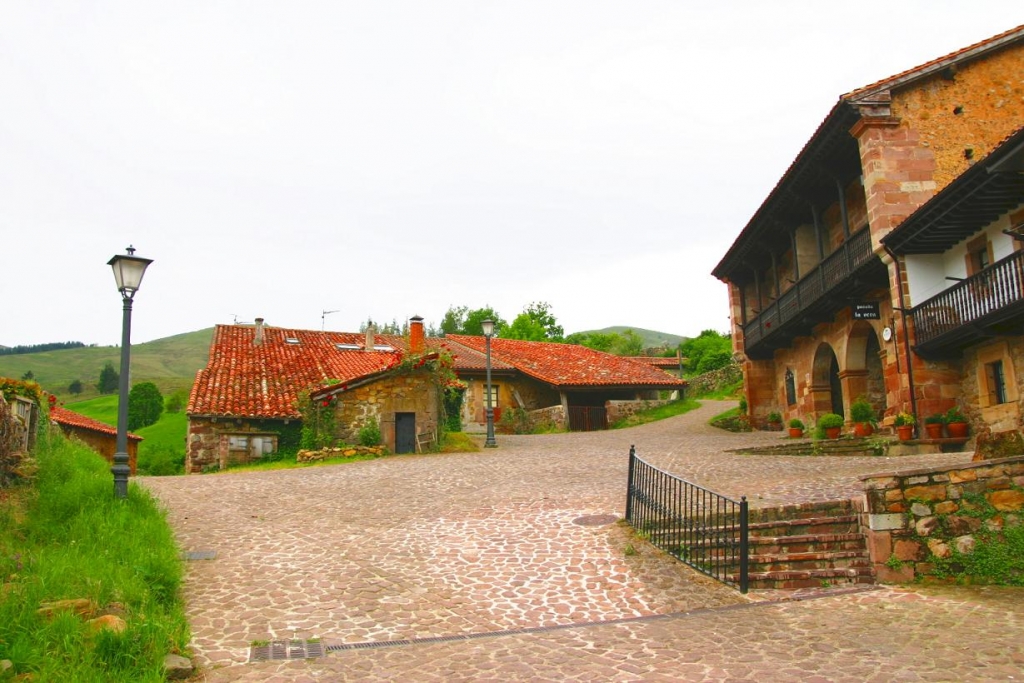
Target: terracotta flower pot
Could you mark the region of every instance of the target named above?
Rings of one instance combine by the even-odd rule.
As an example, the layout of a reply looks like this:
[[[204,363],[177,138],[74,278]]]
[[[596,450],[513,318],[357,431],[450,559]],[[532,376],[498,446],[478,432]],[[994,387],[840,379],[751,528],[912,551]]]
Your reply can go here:
[[[953,422],[947,424],[947,429],[951,438],[966,438],[968,431],[968,423],[964,422]]]
[[[868,422],[858,422],[854,424],[854,432],[857,437],[867,437],[873,435],[873,425]]]
[[[904,441],[910,440],[912,438],[914,429],[913,425],[905,425],[896,427],[896,429],[899,440]]]
[[[789,428],[789,436],[792,438],[799,438],[803,437],[804,430],[799,428]]]
[[[834,428],[827,428],[824,430],[827,438],[835,440],[839,438],[841,433],[842,427],[836,427]]]
[[[925,427],[929,438],[934,439],[942,438],[943,427],[943,423],[926,423]]]

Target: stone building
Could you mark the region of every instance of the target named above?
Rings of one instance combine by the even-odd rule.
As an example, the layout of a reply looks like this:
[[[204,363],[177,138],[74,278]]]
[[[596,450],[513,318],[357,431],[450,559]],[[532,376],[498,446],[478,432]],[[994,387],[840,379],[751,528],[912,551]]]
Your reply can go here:
[[[50,409],[49,417],[51,422],[59,427],[68,437],[80,440],[98,453],[113,466],[113,457],[116,452],[117,429],[111,426],[67,409],[61,406],[53,405]],[[129,460],[130,473],[133,477],[136,473],[138,445],[144,438],[128,431],[127,436],[127,452]]]
[[[728,284],[735,352],[743,359],[746,398],[755,424],[772,412],[813,421],[827,411],[847,415],[851,401],[865,396],[880,419],[889,420],[901,410],[922,416],[972,402],[972,393],[962,382],[966,366],[961,359],[939,359],[916,340],[913,311],[921,298],[934,295],[936,263],[972,248],[943,243],[927,260],[891,248],[886,238],[910,216],[990,154],[1024,122],[1021,79],[1024,72],[1024,27],[1017,28],[842,96],[712,272]],[[910,284],[919,275],[932,284],[919,290]],[[985,268],[996,258],[993,253],[977,266]],[[1000,240],[1002,255],[1009,240]]]

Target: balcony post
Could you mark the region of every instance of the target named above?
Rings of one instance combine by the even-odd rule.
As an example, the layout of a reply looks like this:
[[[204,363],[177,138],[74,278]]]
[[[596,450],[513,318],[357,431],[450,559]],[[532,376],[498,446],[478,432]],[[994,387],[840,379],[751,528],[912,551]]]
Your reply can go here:
[[[819,212],[815,204],[811,204],[811,209],[813,224],[815,232],[819,259],[819,266],[825,257],[823,236]]]
[[[844,240],[848,240],[850,236],[849,221],[848,213],[845,198],[845,190],[841,182],[837,176],[834,180],[836,185],[842,225],[844,234]]]
[[[796,228],[790,231],[790,240],[793,257],[794,281],[798,282],[800,278],[799,258],[798,258],[796,234]]]

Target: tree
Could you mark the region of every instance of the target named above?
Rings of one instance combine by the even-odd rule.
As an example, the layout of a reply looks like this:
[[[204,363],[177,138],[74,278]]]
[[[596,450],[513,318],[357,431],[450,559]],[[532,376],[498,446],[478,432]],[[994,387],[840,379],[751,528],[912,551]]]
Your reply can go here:
[[[76,395],[81,394],[83,390],[83,385],[81,380],[77,379],[71,382],[68,387],[69,393]]]
[[[644,350],[644,345],[643,338],[637,333],[631,329],[628,329],[617,335],[618,339],[613,343],[611,353],[622,356],[639,356],[643,354]]]
[[[155,384],[151,382],[143,382],[135,385],[131,388],[128,399],[128,429],[137,429],[154,424],[158,421],[164,407],[163,398]]]
[[[617,333],[585,332],[577,332],[571,334],[565,338],[565,343],[575,344],[596,350],[610,353],[619,337]]]
[[[31,370],[27,370],[21,377],[21,380],[25,381],[29,381],[34,380],[34,374]]]
[[[165,411],[169,413],[178,413],[184,408],[188,397],[187,392],[183,389],[179,389],[166,398],[165,403]]]
[[[94,385],[101,394],[109,394],[117,391],[119,384],[119,374],[114,368],[113,364],[108,361],[100,372],[98,384]]]
[[[500,336],[504,338],[538,341],[547,341],[560,342],[564,341],[564,331],[550,311],[550,305],[545,302],[533,302],[527,306],[521,314],[514,319],[511,325],[503,329]]]
[[[717,367],[723,367],[729,361],[722,361],[726,357],[731,358],[731,336],[708,329],[701,332],[697,337],[686,340],[680,346],[682,353],[686,358],[686,367],[692,373],[699,373],[707,371],[701,369],[704,356],[714,356],[715,360],[704,363],[703,368],[716,369],[708,366],[723,363]]]
[[[446,334],[460,334],[478,336],[483,335],[482,322],[488,319],[492,320],[499,329],[505,327],[507,324],[495,310],[489,306],[472,310],[465,306],[450,306],[444,316],[440,325],[440,331]]]

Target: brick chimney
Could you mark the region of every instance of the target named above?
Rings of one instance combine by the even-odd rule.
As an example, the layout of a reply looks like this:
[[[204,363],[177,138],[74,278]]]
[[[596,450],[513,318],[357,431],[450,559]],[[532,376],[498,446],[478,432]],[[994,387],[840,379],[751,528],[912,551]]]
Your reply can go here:
[[[414,316],[410,318],[409,332],[410,342],[410,352],[414,354],[419,354],[423,352],[425,348],[425,342],[423,324],[423,318],[419,316]]]
[[[255,318],[255,332],[253,344],[256,346],[260,346],[263,342],[264,330],[264,318]]]
[[[368,325],[365,330],[365,338],[364,351],[373,351],[375,346],[375,329],[374,325]]]

